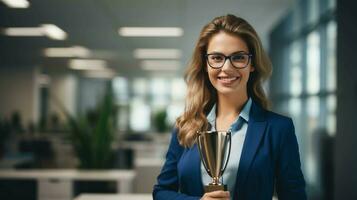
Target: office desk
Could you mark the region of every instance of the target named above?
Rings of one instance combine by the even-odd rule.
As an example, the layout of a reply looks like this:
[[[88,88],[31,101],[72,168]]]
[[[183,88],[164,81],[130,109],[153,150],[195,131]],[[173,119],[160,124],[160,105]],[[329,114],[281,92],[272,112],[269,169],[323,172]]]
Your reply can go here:
[[[49,200],[50,199],[71,199],[73,194],[73,181],[81,181],[85,180],[90,181],[115,181],[117,184],[117,192],[124,193],[133,193],[133,182],[136,175],[135,171],[131,170],[79,170],[73,169],[55,170],[57,169],[45,170],[47,169],[42,170],[38,169],[39,170],[0,170],[0,179],[32,179],[37,180],[38,184],[38,194],[39,200],[45,199]]]
[[[152,200],[152,195],[150,194],[82,194],[80,195],[73,200]]]

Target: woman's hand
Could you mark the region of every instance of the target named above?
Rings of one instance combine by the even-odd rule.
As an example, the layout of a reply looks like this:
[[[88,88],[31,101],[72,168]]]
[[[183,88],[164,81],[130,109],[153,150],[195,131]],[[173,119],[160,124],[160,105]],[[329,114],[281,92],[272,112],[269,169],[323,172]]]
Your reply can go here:
[[[202,200],[230,200],[230,195],[229,191],[215,191],[211,192],[205,193],[201,199]]]

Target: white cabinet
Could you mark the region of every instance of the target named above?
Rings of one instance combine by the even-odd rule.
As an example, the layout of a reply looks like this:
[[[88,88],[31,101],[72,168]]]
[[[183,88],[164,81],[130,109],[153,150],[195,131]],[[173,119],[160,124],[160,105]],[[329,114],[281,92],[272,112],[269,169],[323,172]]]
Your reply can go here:
[[[29,180],[33,179],[37,180],[38,185],[38,189],[37,194],[39,200],[71,200],[74,194],[73,191],[73,183],[76,181],[115,181],[117,185],[117,193],[133,193],[133,184],[136,172],[132,170],[85,170],[65,169],[61,170],[53,169],[44,169],[42,170],[0,170],[0,179],[20,179]]]
[[[42,179],[38,180],[38,200],[70,200],[72,197],[72,181],[67,179],[67,180],[53,178],[51,179]]]

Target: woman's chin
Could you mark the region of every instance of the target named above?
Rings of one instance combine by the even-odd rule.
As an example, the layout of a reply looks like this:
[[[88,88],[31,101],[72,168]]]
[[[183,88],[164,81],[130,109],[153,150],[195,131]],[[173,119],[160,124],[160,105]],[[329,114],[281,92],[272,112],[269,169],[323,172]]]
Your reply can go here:
[[[225,87],[221,88],[217,88],[217,93],[223,95],[237,95],[235,94],[240,93],[240,89],[238,88],[234,88]]]

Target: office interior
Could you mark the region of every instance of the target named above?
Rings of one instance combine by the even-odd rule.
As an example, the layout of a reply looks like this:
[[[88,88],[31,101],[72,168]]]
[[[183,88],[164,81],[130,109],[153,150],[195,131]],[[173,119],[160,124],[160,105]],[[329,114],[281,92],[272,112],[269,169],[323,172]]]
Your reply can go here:
[[[151,199],[152,188],[163,163],[176,118],[184,111],[186,87],[183,77],[201,27],[215,17],[229,13],[243,17],[255,27],[273,63],[273,75],[265,84],[265,89],[272,103],[271,110],[292,118],[294,122],[308,198],[313,200],[338,199],[357,199],[357,157],[354,150],[357,145],[357,135],[354,127],[356,120],[357,85],[355,60],[357,49],[356,2],[348,0],[226,0],[222,1],[204,0],[150,0],[77,0],[73,1],[49,0],[0,0],[0,199],[66,200],[71,199]]]

